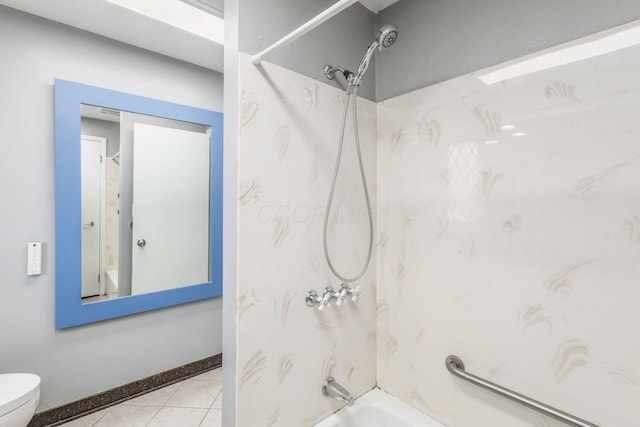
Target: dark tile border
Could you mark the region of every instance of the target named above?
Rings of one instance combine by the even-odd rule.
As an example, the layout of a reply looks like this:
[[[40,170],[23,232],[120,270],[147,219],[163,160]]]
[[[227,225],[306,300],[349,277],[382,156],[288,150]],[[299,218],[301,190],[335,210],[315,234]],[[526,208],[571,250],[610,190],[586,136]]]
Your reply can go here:
[[[92,396],[41,412],[36,414],[27,427],[54,427],[81,417],[166,386],[189,378],[222,366],[222,353],[206,358],[120,386]]]

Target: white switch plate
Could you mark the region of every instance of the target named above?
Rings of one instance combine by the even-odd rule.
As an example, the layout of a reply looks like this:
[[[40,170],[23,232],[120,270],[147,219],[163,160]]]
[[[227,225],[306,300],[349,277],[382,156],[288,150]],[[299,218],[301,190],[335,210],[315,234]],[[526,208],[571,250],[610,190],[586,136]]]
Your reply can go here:
[[[37,241],[35,242],[28,242],[28,252],[27,271],[27,275],[31,276],[36,275],[40,275],[42,268],[42,242]]]

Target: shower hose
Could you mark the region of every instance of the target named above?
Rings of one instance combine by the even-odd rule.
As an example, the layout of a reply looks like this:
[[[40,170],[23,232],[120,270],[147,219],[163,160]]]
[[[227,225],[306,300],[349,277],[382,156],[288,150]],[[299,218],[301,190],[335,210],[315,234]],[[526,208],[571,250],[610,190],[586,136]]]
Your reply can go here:
[[[367,187],[366,179],[362,157],[358,132],[357,111],[357,86],[353,86],[353,93],[348,93],[342,120],[337,156],[324,219],[323,234],[323,238],[324,252],[327,263],[335,276],[342,281],[346,283],[351,283],[356,281],[361,278],[366,271],[371,260],[373,245],[373,222],[371,205]],[[365,263],[357,275],[350,277],[340,274],[332,263],[328,247],[327,233],[330,213],[333,201],[337,177],[340,167],[343,149],[345,129],[350,100],[353,95],[353,119],[356,149],[367,210],[369,226],[369,240],[368,251]]]

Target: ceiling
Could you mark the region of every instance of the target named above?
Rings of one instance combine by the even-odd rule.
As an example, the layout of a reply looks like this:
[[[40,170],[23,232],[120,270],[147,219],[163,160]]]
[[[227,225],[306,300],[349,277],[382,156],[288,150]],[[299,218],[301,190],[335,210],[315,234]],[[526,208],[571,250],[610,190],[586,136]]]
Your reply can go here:
[[[0,4],[103,36],[213,70],[223,72],[223,63],[224,51],[223,44],[189,32],[175,26],[119,5],[116,0],[94,0],[90,1],[64,0],[49,1],[37,0],[0,0]],[[150,36],[155,34],[162,34],[162,38]]]
[[[398,2],[400,0],[359,0],[359,2],[370,10],[376,13],[394,3]],[[224,0],[180,0],[193,5],[197,7],[197,6],[202,5],[222,11],[224,10]]]
[[[392,4],[400,0],[359,0],[361,4],[362,4],[366,7],[372,11],[376,13]]]
[[[155,18],[119,5],[122,0],[98,0],[88,1],[66,0],[47,1],[39,0],[0,0],[0,5],[6,6],[132,45],[223,73],[224,48],[222,43],[189,32]],[[224,0],[181,0],[192,5],[206,6],[200,8],[221,16]],[[400,0],[359,0],[366,7],[375,13]],[[153,34],[163,34],[162,39],[148,36]],[[112,25],[116,21],[118,25]]]

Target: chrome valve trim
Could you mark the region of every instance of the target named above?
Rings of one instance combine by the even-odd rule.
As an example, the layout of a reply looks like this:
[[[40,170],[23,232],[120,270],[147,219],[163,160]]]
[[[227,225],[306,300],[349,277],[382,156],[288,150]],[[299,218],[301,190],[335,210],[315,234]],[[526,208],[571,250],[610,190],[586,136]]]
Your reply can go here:
[[[359,286],[351,287],[347,283],[342,283],[339,289],[336,291],[331,287],[326,287],[321,295],[314,290],[310,290],[305,297],[305,302],[308,307],[317,307],[320,311],[334,303],[337,307],[349,300],[356,301],[360,296]]]

